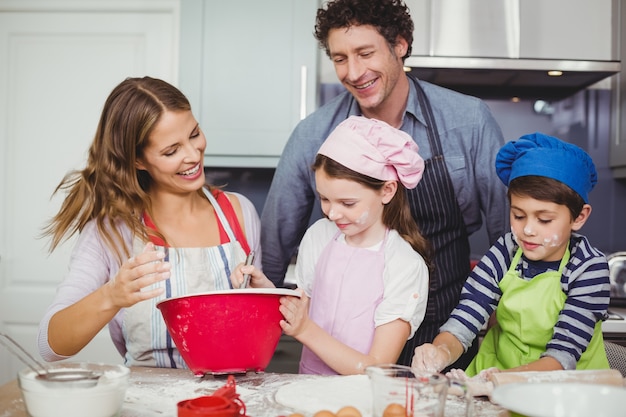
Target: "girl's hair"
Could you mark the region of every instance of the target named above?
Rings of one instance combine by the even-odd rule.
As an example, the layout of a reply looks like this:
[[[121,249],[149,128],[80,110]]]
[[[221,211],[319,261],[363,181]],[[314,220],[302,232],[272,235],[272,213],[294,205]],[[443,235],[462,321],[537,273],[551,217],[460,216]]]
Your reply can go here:
[[[561,182],[551,178],[540,176],[523,176],[512,179],[508,187],[508,197],[510,202],[511,195],[525,197],[529,197],[537,200],[551,202],[557,204],[566,206],[570,212],[572,220],[576,219],[580,214],[585,203],[581,196],[568,186]]]
[[[427,240],[422,236],[416,223],[411,214],[406,195],[406,189],[402,183],[398,182],[398,188],[395,194],[388,204],[384,205],[382,218],[383,224],[390,229],[395,229],[412,247],[417,252],[423,257],[430,269],[431,248]],[[356,182],[370,189],[377,191],[383,188],[385,181],[373,178],[350,169],[340,164],[334,160],[323,155],[318,154],[312,167],[314,171],[321,169],[331,178],[345,179]]]
[[[125,79],[111,92],[104,105],[95,136],[89,150],[87,163],[85,169],[68,172],[52,194],[64,189],[67,195],[59,211],[44,228],[42,236],[51,236],[50,252],[54,250],[59,244],[84,228],[89,221],[95,220],[99,232],[121,263],[124,256],[130,256],[130,249],[125,243],[117,225],[126,224],[133,234],[147,240],[148,233],[140,218],[143,213],[152,211],[149,191],[152,181],[148,172],[136,169],[136,161],[141,155],[155,126],[165,111],[191,111],[189,101],[177,88],[161,80],[148,77]]]

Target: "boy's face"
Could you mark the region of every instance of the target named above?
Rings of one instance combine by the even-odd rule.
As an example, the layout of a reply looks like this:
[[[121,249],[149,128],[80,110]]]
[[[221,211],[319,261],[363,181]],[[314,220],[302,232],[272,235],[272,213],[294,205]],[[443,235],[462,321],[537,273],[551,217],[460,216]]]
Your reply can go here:
[[[530,197],[512,194],[510,214],[511,229],[514,237],[528,259],[535,261],[557,261],[561,260],[566,250],[572,231],[578,229],[571,217],[571,213],[565,205],[560,205],[555,203],[537,200]]]

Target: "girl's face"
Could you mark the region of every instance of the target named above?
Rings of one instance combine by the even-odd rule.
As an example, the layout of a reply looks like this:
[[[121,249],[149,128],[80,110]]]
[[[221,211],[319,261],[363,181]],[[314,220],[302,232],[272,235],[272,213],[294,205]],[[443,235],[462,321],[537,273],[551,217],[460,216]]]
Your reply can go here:
[[[191,111],[165,111],[155,126],[143,151],[143,155],[137,159],[136,165],[137,169],[148,171],[153,181],[152,190],[167,190],[177,193],[185,193],[198,190],[205,184],[205,177],[203,167],[204,151],[206,147],[206,139]]]
[[[380,242],[384,236],[386,228],[382,222],[383,206],[391,200],[397,188],[397,183],[389,180],[380,191],[373,190],[351,180],[331,178],[321,169],[315,172],[317,191],[320,197],[322,211],[326,217],[333,221],[346,237],[346,241],[354,246],[368,247]]]
[[[542,201],[525,196],[520,196],[512,194],[511,199],[510,219],[512,232],[514,237],[528,259],[535,261],[560,261],[565,253],[572,230],[578,230],[582,225],[577,221],[572,221],[570,212],[566,206],[550,202]]]

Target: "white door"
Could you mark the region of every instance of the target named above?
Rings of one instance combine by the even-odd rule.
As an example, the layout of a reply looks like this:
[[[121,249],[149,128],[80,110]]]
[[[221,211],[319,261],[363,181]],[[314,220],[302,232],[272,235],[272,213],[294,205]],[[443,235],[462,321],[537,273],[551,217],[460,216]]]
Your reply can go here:
[[[51,255],[47,253],[48,241],[38,238],[45,223],[59,208],[63,194],[50,200],[52,192],[69,170],[82,168],[105,100],[112,89],[126,77],[150,75],[176,84],[178,62],[179,0],[154,2],[149,0],[118,2],[87,0],[80,2],[48,1],[32,1],[20,2],[0,0],[0,332],[8,333],[37,358],[36,335],[39,322],[52,299],[57,285],[64,277],[73,240],[65,244]],[[106,329],[76,358],[103,362],[122,363],[122,358],[115,350]],[[16,377],[16,372],[24,366],[0,345],[0,385]]]

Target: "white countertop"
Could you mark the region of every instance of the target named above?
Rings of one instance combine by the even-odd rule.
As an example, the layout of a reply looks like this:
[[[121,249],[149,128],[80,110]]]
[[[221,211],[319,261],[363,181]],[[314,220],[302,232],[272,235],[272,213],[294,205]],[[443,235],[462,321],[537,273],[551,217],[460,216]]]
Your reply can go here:
[[[131,368],[130,386],[127,390],[120,417],[177,417],[177,403],[183,400],[211,394],[226,383],[226,378],[209,376],[197,379],[189,370],[157,368]],[[317,380],[323,385],[330,377],[294,374],[248,373],[235,376],[237,386],[236,391],[246,406],[247,415],[254,417],[266,417],[287,416],[295,411],[291,408],[280,405],[275,398],[276,391],[284,385],[306,380]],[[27,417],[17,382],[14,380],[0,387],[0,417]],[[482,417],[509,417],[508,412],[485,398],[474,398],[473,403],[478,415]],[[450,417],[461,417],[465,415],[465,407],[462,398],[449,395],[446,401],[445,416]],[[320,404],[321,410],[325,404]],[[312,413],[305,415],[310,417]]]
[[[626,308],[609,307],[609,319],[602,323],[602,330],[604,334],[622,333],[626,334]]]

